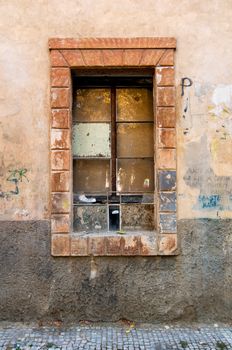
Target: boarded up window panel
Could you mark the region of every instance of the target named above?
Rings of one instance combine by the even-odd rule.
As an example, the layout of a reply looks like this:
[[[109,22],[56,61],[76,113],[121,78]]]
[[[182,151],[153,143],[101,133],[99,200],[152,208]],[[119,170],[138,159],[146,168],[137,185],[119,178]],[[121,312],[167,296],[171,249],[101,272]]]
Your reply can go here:
[[[120,88],[116,90],[117,117],[117,121],[154,121],[153,110],[153,93],[151,89],[141,88]]]
[[[74,95],[73,108],[73,121],[90,122],[102,122],[111,120],[111,93],[110,89],[78,89]]]
[[[153,128],[153,123],[118,123],[117,126],[117,156],[120,158],[126,158],[153,157],[154,153]]]
[[[145,230],[152,231],[154,228],[154,205],[144,204],[122,204],[121,207],[121,228],[129,231],[130,230]]]
[[[84,205],[82,206],[74,206],[73,211],[73,228],[75,232],[83,232],[83,231],[87,232],[94,231],[94,232],[107,230],[107,206],[93,205],[94,206],[88,205]]]
[[[99,192],[103,193],[107,192],[110,188],[110,160],[99,160],[94,159],[88,160],[81,159],[77,159],[73,161],[73,182],[74,192],[79,193],[99,193]]]
[[[150,192],[154,190],[154,166],[153,159],[119,159],[117,162],[117,191],[125,193],[138,192]]]
[[[73,143],[72,141],[73,149],[73,156],[80,157],[106,157],[111,158],[110,128],[110,123],[78,123],[73,126]]]

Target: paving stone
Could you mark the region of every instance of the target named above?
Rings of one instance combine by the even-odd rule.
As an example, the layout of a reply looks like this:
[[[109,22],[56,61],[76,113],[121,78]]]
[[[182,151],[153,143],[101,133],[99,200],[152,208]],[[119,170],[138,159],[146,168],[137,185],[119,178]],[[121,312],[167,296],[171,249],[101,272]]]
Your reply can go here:
[[[86,349],[93,350],[137,350],[150,350],[175,350],[189,349],[198,350],[228,350],[232,349],[232,327],[226,326],[217,327],[210,326],[188,327],[144,325],[139,325],[132,329],[127,326],[122,326],[118,324],[93,324],[85,326],[79,325],[62,328],[48,327],[37,327],[34,325],[12,324],[8,325],[0,324],[0,350],[44,350],[51,349],[70,350],[77,349],[82,350]]]

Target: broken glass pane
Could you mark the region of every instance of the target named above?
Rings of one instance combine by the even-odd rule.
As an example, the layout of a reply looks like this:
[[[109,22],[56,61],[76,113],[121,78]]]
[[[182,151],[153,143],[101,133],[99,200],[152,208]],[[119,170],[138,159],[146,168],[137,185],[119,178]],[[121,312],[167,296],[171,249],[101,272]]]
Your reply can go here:
[[[72,142],[73,154],[74,156],[83,157],[111,157],[110,129],[110,123],[78,123],[73,126],[73,138]]]
[[[153,123],[117,123],[117,156],[120,158],[126,158],[153,157],[154,153],[153,128]]]
[[[96,122],[111,121],[111,93],[110,89],[100,89],[98,88],[92,89],[77,89],[74,95],[73,108],[73,115],[74,121],[91,122]]]
[[[79,159],[73,161],[73,184],[74,192],[84,193],[107,192],[110,188],[110,160],[99,160],[93,159],[89,160]]]
[[[149,231],[154,229],[154,205],[150,204],[124,204],[122,205],[121,206],[121,228],[125,230],[149,230]]]
[[[117,191],[126,193],[129,192],[150,192],[154,190],[154,166],[153,159],[119,159],[117,162]]]
[[[107,230],[107,206],[101,205],[84,205],[82,206],[74,206],[73,211],[73,228],[75,232],[86,232],[95,231],[93,232]]]
[[[153,94],[152,89],[144,88],[117,88],[116,91],[117,115],[117,121],[154,121],[153,108]]]

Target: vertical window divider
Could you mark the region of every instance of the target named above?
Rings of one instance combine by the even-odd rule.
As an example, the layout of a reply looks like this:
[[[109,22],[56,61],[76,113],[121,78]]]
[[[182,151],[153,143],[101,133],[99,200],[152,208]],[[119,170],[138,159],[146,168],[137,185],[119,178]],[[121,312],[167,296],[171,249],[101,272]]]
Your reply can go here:
[[[115,192],[116,192],[116,167],[117,149],[116,130],[116,89],[117,88],[113,87],[111,89],[111,190]]]

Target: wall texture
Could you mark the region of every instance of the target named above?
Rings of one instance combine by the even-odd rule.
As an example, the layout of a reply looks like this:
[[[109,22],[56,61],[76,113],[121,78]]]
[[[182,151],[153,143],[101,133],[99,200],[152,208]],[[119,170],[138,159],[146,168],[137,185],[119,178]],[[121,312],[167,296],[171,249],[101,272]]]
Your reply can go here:
[[[231,255],[232,245],[231,227],[232,209],[232,79],[231,53],[232,39],[231,23],[232,7],[230,0],[192,0],[162,0],[153,1],[125,0],[121,3],[110,1],[70,0],[63,2],[55,0],[14,0],[0,1],[0,127],[0,257],[2,264],[0,300],[0,317],[4,319],[22,319],[58,317],[73,319],[85,318],[106,320],[124,317],[143,320],[206,319],[229,320],[229,310],[232,305],[231,293],[232,281]],[[177,116],[178,178],[178,230],[181,235],[182,252],[178,257],[130,258],[100,258],[96,260],[75,258],[50,258],[49,157],[49,65],[48,37],[133,37],[137,36],[172,36],[177,38],[176,65],[176,80],[178,108]],[[185,90],[182,98],[180,83],[182,77],[190,77],[194,84]]]

